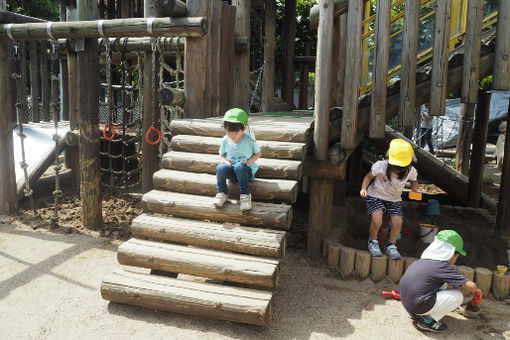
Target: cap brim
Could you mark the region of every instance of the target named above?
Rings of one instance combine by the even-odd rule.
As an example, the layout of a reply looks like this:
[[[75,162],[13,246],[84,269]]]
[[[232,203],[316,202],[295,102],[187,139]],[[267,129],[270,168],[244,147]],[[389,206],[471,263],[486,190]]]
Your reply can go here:
[[[466,256],[467,254],[464,250],[460,250],[459,252],[462,256]]]

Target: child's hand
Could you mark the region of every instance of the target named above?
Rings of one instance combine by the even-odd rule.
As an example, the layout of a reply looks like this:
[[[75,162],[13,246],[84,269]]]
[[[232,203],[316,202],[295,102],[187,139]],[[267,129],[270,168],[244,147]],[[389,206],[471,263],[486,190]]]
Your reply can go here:
[[[222,164],[226,164],[230,167],[232,167],[232,166],[231,162],[225,159],[221,161],[224,163]]]
[[[366,189],[361,189],[360,191],[360,195],[362,198],[366,198],[367,197],[367,193]]]
[[[241,161],[241,163],[245,163],[247,166],[251,166],[252,162],[249,161],[251,160],[247,160],[245,161]]]

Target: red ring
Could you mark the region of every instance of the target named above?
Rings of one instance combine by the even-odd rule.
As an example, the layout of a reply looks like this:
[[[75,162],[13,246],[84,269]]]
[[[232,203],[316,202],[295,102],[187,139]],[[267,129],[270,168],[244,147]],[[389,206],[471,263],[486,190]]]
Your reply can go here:
[[[155,145],[159,143],[160,142],[162,137],[161,133],[158,129],[153,126],[151,126],[147,132],[145,138],[146,136],[146,141],[151,145]],[[156,132],[158,136],[158,137],[156,141],[151,141],[149,137],[151,132]]]
[[[114,126],[110,124],[106,124],[103,130],[103,134],[104,138],[108,141],[111,141],[114,137],[116,133]],[[107,133],[108,129],[110,129],[112,133],[113,134],[109,137],[108,138]]]

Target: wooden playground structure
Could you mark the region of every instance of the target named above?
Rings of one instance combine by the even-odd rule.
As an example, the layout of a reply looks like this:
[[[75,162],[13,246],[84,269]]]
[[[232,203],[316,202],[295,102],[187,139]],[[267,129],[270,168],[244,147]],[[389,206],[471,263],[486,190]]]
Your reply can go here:
[[[83,226],[93,228],[102,225],[101,180],[106,173],[112,187],[117,174],[126,188],[134,177],[142,184],[144,213],[132,222],[132,238],[118,248],[118,262],[132,269],[119,270],[104,279],[100,292],[105,299],[144,307],[268,326],[271,319],[273,294],[278,284],[280,260],[285,254],[285,236],[292,222],[292,210],[300,188],[307,185],[310,202],[307,245],[310,256],[319,257],[333,224],[332,217],[334,202],[345,196],[347,179],[354,182],[361,172],[361,141],[366,138],[384,150],[392,138],[409,138],[416,123],[416,108],[429,101],[432,115],[444,115],[447,94],[460,89],[462,97],[462,114],[456,158],[459,172],[416,146],[418,172],[438,185],[462,205],[483,206],[497,213],[497,229],[510,233],[510,128],[507,132],[499,204],[481,192],[490,94],[479,93],[478,80],[492,74],[494,90],[510,89],[510,1],[499,1],[499,7],[484,14],[484,0],[397,0],[378,0],[375,13],[371,13],[369,0],[321,0],[310,12],[310,24],[318,29],[317,56],[295,56],[296,0],[285,1],[281,98],[275,95],[276,0],[158,0],[108,1],[63,0],[61,7],[61,22],[49,22],[8,12],[0,0],[0,83],[4,105],[0,106],[0,210],[11,215],[17,211],[19,198],[14,167],[13,124],[18,126],[23,141],[23,125],[53,122],[56,130],[66,121],[71,129],[63,141],[54,136],[55,152],[45,167],[56,161],[55,203],[61,194],[58,179],[60,150],[66,148],[66,163],[73,171],[73,183],[80,188]],[[260,87],[259,112],[250,116],[250,124],[262,149],[259,172],[251,187],[254,203],[250,213],[240,213],[235,198],[218,210],[210,204],[216,190],[215,170],[218,146],[224,133],[219,118],[228,108],[239,107],[251,112],[253,101],[250,62],[250,16],[253,11],[263,12],[264,26],[263,64],[258,73],[254,92]],[[293,111],[295,74],[300,73],[299,109],[308,108],[308,73],[315,62],[314,106],[313,117]],[[432,21],[433,33],[424,47],[419,39],[420,23]],[[401,47],[396,65],[393,53],[395,36],[400,37]],[[385,125],[396,115],[400,133]],[[27,79],[31,80],[31,119],[27,97]],[[25,196],[31,196],[29,175],[25,175]],[[105,97],[106,114],[101,118],[101,97]],[[406,8],[397,15],[390,14],[398,5]],[[105,69],[105,85],[100,81],[100,69]],[[25,73],[28,49],[30,74]],[[232,185],[231,198],[239,196]],[[402,29],[392,29],[400,19]],[[62,95],[57,89],[61,77]],[[476,125],[472,133],[476,105]],[[58,223],[57,211],[52,221]]]

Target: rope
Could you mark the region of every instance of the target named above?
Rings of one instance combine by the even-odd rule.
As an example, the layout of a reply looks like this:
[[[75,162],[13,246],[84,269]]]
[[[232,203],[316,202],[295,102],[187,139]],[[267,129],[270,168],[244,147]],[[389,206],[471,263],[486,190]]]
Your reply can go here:
[[[256,94],[261,80],[262,78],[263,71],[265,67],[266,63],[264,62],[262,66],[257,70],[259,72],[256,84],[251,96],[248,107],[248,114],[252,113],[251,112],[251,107],[252,105]]]
[[[58,44],[58,40],[52,40],[51,43],[52,48],[51,57],[51,85],[52,83],[51,91],[52,101],[51,105],[55,131],[53,138],[55,142],[55,190],[53,191],[54,199],[54,206],[53,215],[50,219],[51,223],[51,227],[56,227],[58,222],[58,212],[62,195],[60,183],[60,176],[59,174],[61,167],[58,151],[57,153],[60,137],[58,133],[58,124],[60,113],[59,84],[59,65]]]

